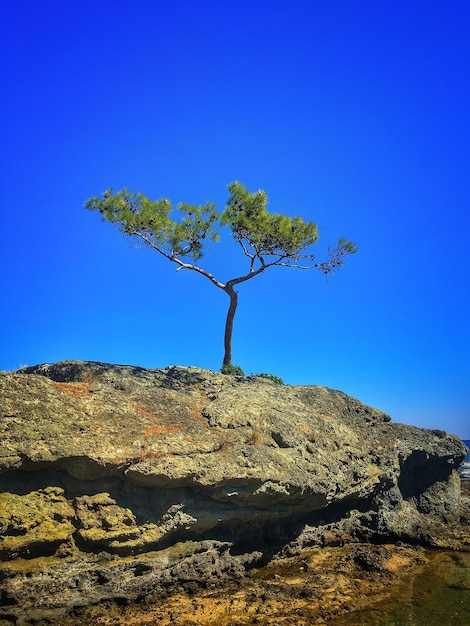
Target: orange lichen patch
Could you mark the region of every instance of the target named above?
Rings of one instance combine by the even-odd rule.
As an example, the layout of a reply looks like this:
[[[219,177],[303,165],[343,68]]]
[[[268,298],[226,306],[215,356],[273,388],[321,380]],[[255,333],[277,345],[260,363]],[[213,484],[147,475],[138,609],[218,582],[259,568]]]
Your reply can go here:
[[[141,405],[138,404],[134,402],[131,402],[131,405],[134,410],[141,415],[143,415],[149,417],[153,417],[153,414],[147,409]]]
[[[197,422],[199,426],[206,428],[210,428],[207,417],[205,417],[203,412],[207,405],[199,405],[194,408],[189,410],[190,414]]]
[[[87,383],[69,383],[53,382],[54,386],[64,392],[71,396],[76,398],[90,396],[91,394],[89,387]]]
[[[191,411],[192,416],[200,420],[204,421],[205,425],[207,425],[207,421],[203,414],[203,410],[205,409],[207,404],[213,403],[214,398],[209,397],[207,394],[199,390],[198,390],[202,403],[192,410]]]
[[[186,430],[182,427],[174,426],[166,426],[158,425],[154,422],[145,429],[143,436],[143,438],[146,439],[151,435],[158,435],[162,433],[183,431]]]
[[[189,388],[197,392],[201,398],[202,398],[203,402],[208,403],[212,402],[214,398],[209,397],[206,392],[197,387],[197,385],[188,385]]]
[[[320,436],[315,432],[313,432],[309,426],[302,424],[296,427],[298,431],[300,431],[305,437],[309,442],[314,443],[318,440]]]
[[[202,412],[205,407],[205,405],[200,405],[191,411],[193,417],[199,418],[203,417]]]

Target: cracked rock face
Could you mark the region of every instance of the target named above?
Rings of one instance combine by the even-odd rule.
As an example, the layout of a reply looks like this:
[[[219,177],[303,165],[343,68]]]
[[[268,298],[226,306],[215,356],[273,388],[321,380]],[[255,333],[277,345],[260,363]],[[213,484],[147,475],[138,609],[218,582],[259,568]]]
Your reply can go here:
[[[388,415],[340,392],[317,386],[282,386],[265,379],[233,377],[195,368],[172,367],[155,370],[126,366],[71,361],[25,368],[13,373],[0,372],[0,559],[1,618],[19,620],[34,612],[36,619],[62,619],[72,608],[114,598],[132,600],[180,585],[196,585],[240,576],[247,568],[268,562],[277,553],[291,554],[310,545],[328,545],[350,541],[392,541],[397,539],[449,547],[453,539],[445,529],[461,522],[460,484],[456,471],[467,450],[457,437],[393,423]],[[36,598],[47,596],[47,584],[61,587],[52,604],[39,605]],[[36,584],[31,570],[40,560],[44,569]],[[23,584],[28,567],[29,585]],[[88,575],[96,578],[90,587]]]

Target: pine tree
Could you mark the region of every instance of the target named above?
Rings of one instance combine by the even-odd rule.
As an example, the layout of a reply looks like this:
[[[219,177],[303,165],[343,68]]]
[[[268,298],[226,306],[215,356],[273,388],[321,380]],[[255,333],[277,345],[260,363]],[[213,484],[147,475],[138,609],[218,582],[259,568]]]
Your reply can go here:
[[[267,194],[261,190],[251,194],[240,182],[233,182],[227,187],[230,194],[224,211],[220,214],[212,202],[202,205],[178,204],[177,217],[173,219],[171,203],[166,199],[151,201],[141,193],[134,194],[125,189],[115,193],[109,189],[101,195],[90,198],[85,205],[87,209],[99,211],[105,220],[115,225],[125,234],[137,238],[182,269],[192,270],[207,278],[212,284],[226,293],[230,300],[225,326],[223,367],[228,368],[232,363],[232,344],[233,324],[238,302],[238,291],[234,288],[275,266],[306,269],[317,269],[326,275],[343,266],[346,257],[356,252],[358,248],[350,241],[340,238],[335,248],[329,248],[327,260],[317,262],[311,249],[319,239],[317,224],[305,221],[299,217],[292,217],[267,211]],[[220,281],[200,264],[207,242],[218,241],[221,227],[228,227],[247,260],[244,272],[225,282]]]

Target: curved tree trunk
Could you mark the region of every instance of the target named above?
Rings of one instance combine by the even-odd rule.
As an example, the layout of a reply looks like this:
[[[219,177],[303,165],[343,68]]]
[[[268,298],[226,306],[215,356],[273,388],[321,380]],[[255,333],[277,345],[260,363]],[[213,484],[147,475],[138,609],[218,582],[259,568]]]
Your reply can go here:
[[[231,364],[232,360],[232,340],[233,324],[238,302],[238,293],[231,285],[227,285],[224,289],[230,299],[230,303],[226,319],[224,339],[224,352],[223,365]]]

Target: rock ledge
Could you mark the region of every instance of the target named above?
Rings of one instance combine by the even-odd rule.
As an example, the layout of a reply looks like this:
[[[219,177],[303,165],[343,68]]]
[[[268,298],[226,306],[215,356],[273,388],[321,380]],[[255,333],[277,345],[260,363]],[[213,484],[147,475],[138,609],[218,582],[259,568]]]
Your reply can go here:
[[[291,559],[313,548],[368,542],[387,544],[399,541],[444,548],[470,550],[468,498],[462,498],[457,470],[467,451],[457,436],[392,423],[389,416],[341,392],[318,386],[281,386],[259,377],[232,377],[192,367],[170,367],[155,370],[93,362],[67,361],[0,373],[0,428],[3,445],[0,454],[0,619],[19,624],[63,621],[72,612],[108,600],[130,601],[161,597],[179,588],[187,590],[236,582],[253,569],[281,559]]]

